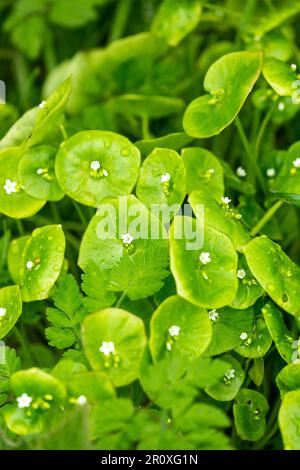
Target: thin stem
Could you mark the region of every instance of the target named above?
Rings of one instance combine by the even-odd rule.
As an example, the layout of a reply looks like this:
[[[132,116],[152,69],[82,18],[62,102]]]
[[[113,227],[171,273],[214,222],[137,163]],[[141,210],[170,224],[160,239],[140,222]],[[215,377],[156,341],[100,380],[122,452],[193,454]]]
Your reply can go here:
[[[13,333],[18,342],[23,349],[24,353],[24,357],[26,361],[27,360],[29,364],[35,364],[35,361],[30,349],[30,345],[23,328],[22,331],[17,327],[15,326],[13,329]]]
[[[127,294],[127,293],[125,290],[121,295],[116,303],[115,307],[117,308],[120,307],[125,298]]]
[[[57,206],[54,202],[50,201],[49,203],[51,212],[54,220],[57,223],[61,224],[61,220],[59,212],[57,208]]]
[[[279,200],[273,205],[272,205],[260,220],[251,231],[251,236],[256,236],[261,230],[265,225],[273,216],[282,206],[285,202],[283,200]]]
[[[258,134],[256,139],[254,155],[255,160],[258,161],[258,159],[261,147],[265,133],[266,130],[274,111],[277,104],[277,98],[274,104],[269,110],[266,115],[262,123]]]
[[[143,116],[142,121],[142,138],[145,140],[151,139],[152,136],[151,135],[149,129],[149,118],[147,116]]]
[[[81,207],[77,202],[72,199],[72,203],[77,213],[82,224],[84,228],[86,228],[88,224],[88,221],[87,221],[84,213]]]
[[[20,236],[24,236],[25,232],[23,224],[21,220],[19,219],[17,219],[15,220],[16,226]]]
[[[65,141],[66,140],[68,139],[68,135],[66,130],[63,124],[59,124],[61,125],[59,126],[63,137]]]
[[[122,37],[126,28],[128,20],[132,6],[133,0],[123,0],[120,2],[118,2],[112,23],[112,27],[110,32],[108,41],[111,42]]]
[[[252,167],[255,172],[258,181],[263,192],[266,193],[264,179],[261,170],[254,157],[254,155],[247,137],[246,135],[239,117],[237,117],[235,121],[236,126],[246,153],[250,161]]]

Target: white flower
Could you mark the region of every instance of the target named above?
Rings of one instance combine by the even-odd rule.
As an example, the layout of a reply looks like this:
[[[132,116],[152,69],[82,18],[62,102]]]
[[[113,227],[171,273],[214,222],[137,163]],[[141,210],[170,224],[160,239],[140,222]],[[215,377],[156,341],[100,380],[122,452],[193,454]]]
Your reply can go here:
[[[206,264],[210,263],[211,261],[210,253],[208,252],[202,252],[199,257],[199,261],[203,264],[205,265]]]
[[[129,233],[125,233],[127,234],[123,234],[121,237],[124,244],[130,245],[134,239],[134,237]]]
[[[161,179],[160,179],[162,183],[169,182],[171,178],[171,175],[168,173],[164,173],[166,174],[161,175]]]
[[[29,407],[32,401],[32,397],[30,397],[27,393],[23,393],[21,396],[17,397],[18,407],[21,408],[25,408]]]
[[[37,174],[40,175],[44,173],[44,169],[42,168],[38,168],[36,171]]]
[[[108,175],[107,169],[106,171],[104,168],[102,172],[103,176],[107,177]]]
[[[77,404],[81,406],[85,405],[87,403],[87,399],[85,395],[80,395],[77,399]]]
[[[293,166],[296,168],[300,168],[300,157],[296,158],[293,162]]]
[[[285,104],[282,102],[281,101],[278,105],[278,109],[279,111],[283,111],[285,108]]]
[[[267,169],[266,173],[268,177],[272,178],[273,177],[276,175],[276,172],[274,168],[270,168],[268,169]]]
[[[6,308],[2,307],[0,309],[0,317],[4,317],[6,314]]]
[[[244,269],[239,269],[237,272],[237,277],[242,280],[243,279],[246,277],[246,273]]]
[[[229,205],[231,201],[231,199],[227,197],[221,197],[221,200],[224,205]]]
[[[247,173],[245,169],[243,167],[239,166],[236,171],[237,175],[242,178],[245,177],[246,177]]]
[[[230,369],[224,374],[226,379],[230,380],[231,379],[235,378],[235,372],[236,372],[234,368]]]
[[[170,336],[179,336],[181,328],[179,326],[173,325],[169,328],[168,332],[169,331]]]
[[[34,265],[35,264],[31,261],[27,261],[26,266],[28,269],[32,269]]]
[[[208,169],[208,173],[210,174],[214,174],[215,170],[216,169],[210,168],[212,169]]]
[[[240,339],[244,341],[245,340],[248,338],[248,334],[246,332],[242,332],[240,335]]]
[[[167,350],[170,351],[172,350],[172,346],[170,342],[167,342],[166,345]]]
[[[105,356],[109,356],[110,354],[115,352],[115,347],[113,342],[112,341],[106,342],[104,341],[99,349],[99,351],[103,353]]]
[[[9,195],[12,193],[16,193],[17,191],[17,182],[13,181],[9,180],[11,179],[6,179],[5,185],[3,186],[6,193]]]
[[[39,104],[39,108],[41,109],[44,108],[45,104],[46,106],[46,101],[44,100]]]
[[[95,171],[97,171],[100,167],[101,166],[99,161],[95,160],[97,161],[92,161],[90,165],[90,168]]]
[[[209,319],[214,322],[218,320],[219,316],[219,314],[216,309],[213,309],[208,312]]]
[[[297,65],[293,63],[293,64],[290,65],[291,70],[295,72],[297,69]]]

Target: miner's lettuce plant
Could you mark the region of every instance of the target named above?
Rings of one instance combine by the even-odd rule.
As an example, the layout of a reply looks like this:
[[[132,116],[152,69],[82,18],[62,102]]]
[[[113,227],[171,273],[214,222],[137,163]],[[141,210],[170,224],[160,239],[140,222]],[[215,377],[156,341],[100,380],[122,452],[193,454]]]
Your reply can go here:
[[[22,1],[0,5],[4,15],[3,34],[7,49],[0,51],[0,60],[12,60],[16,82],[6,70],[8,103],[0,105],[0,203],[1,223],[0,258],[0,449],[300,449],[300,322],[299,211],[300,191],[299,92],[299,52],[293,40],[300,34],[295,18],[300,11],[299,2],[211,1],[146,0],[133,11],[134,2],[109,0],[49,2]],[[62,34],[74,39],[60,51],[54,50]],[[33,69],[36,62],[48,73],[44,80],[38,79]],[[78,44],[79,32],[88,32],[86,43]]]

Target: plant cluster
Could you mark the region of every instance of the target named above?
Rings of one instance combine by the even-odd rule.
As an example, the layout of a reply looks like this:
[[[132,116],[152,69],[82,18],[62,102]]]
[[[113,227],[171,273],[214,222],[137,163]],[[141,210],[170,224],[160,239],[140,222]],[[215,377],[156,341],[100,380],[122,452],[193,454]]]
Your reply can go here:
[[[2,34],[9,47],[0,51],[0,60],[8,61],[16,72],[16,82],[7,82],[7,104],[0,104],[0,340],[0,449],[300,449],[300,285],[299,202],[300,198],[299,79],[300,52],[296,44],[300,34],[295,19],[300,12],[299,1],[256,1],[146,0],[137,5],[136,21],[132,21],[133,0],[17,1],[0,4],[4,15]],[[98,235],[104,220],[103,209],[109,205],[116,217],[107,238]],[[193,234],[203,235],[202,246],[188,250],[191,238],[181,229],[189,221]],[[152,215],[152,205],[162,205],[169,210],[167,220]],[[54,46],[66,36],[74,39],[56,55]],[[81,50],[76,38],[79,32],[92,33]],[[129,230],[132,225],[147,227],[145,237],[139,237]],[[190,215],[172,213],[173,206],[190,208]],[[159,229],[159,237],[150,236],[154,221]],[[37,65],[48,74],[40,81]],[[40,105],[32,106],[41,91]],[[4,78],[13,78],[8,69]]]

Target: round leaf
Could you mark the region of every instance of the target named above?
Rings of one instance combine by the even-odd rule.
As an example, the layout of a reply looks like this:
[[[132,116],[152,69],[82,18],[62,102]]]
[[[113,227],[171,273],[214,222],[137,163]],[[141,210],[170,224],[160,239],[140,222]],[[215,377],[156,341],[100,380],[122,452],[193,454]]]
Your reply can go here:
[[[146,139],[135,142],[136,147],[140,150],[141,154],[145,156],[150,154],[155,148],[165,148],[174,150],[179,151],[183,147],[191,142],[194,139],[184,134],[186,133],[180,132],[182,133],[173,133],[159,138],[151,139]]]
[[[77,201],[88,206],[97,207],[104,198],[128,194],[131,192],[137,180],[140,162],[140,152],[129,140],[122,136],[111,132],[103,131],[84,131],[76,134],[62,144],[56,158],[55,169],[59,184],[65,193]]]
[[[279,96],[292,96],[295,91],[295,87],[293,87],[294,82],[297,80],[297,76],[296,72],[292,70],[290,66],[279,60],[275,58],[268,58],[265,59],[262,71],[264,76],[266,80]]]
[[[269,333],[268,329],[265,322],[263,318],[256,318],[252,329],[243,340],[242,345],[238,347],[234,350],[242,356],[248,358],[255,358],[264,357],[267,352],[271,346],[272,342],[272,338]]]
[[[269,409],[269,407],[266,398],[260,393],[256,391],[247,389],[242,389],[237,396],[233,408],[236,429],[239,437],[244,440],[253,441],[257,441],[264,436],[266,428],[266,421],[265,417]]]
[[[12,240],[9,246],[7,257],[7,261],[9,272],[14,282],[21,285],[21,276],[22,256],[25,246],[31,235],[25,235],[25,236]]]
[[[245,374],[238,361],[229,355],[225,355],[220,358],[228,364],[228,369],[225,373],[223,377],[217,381],[214,385],[205,388],[206,393],[216,400],[221,401],[231,401],[237,394],[245,379]]]
[[[21,297],[20,290],[18,286],[9,286],[7,287],[3,287],[0,291],[0,339],[6,336],[7,334],[13,327],[17,321],[22,311],[22,302]]]
[[[116,308],[109,308],[88,316],[84,320],[82,328],[82,337],[85,351],[88,359],[93,369],[100,370],[107,373],[111,379],[114,385],[118,387],[126,385],[134,381],[138,376],[140,363],[146,342],[146,338],[144,329],[144,325],[141,319],[124,310]]]
[[[285,394],[280,408],[278,417],[280,430],[283,440],[285,450],[300,450],[300,429],[299,425],[300,421],[300,390],[294,390],[296,391],[291,391]]]
[[[263,289],[257,281],[253,276],[247,264],[244,256],[240,255],[239,257],[237,274],[238,280],[238,289],[234,300],[231,305],[233,308],[240,309],[245,309],[254,305],[257,299],[261,297],[263,293]]]
[[[299,390],[300,392],[300,363],[296,363],[294,364],[289,364],[282,369],[279,373],[276,378],[276,383],[280,391],[280,394],[282,398],[290,391]]]

